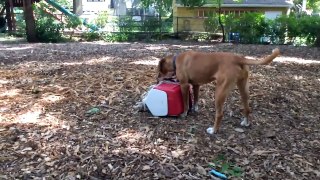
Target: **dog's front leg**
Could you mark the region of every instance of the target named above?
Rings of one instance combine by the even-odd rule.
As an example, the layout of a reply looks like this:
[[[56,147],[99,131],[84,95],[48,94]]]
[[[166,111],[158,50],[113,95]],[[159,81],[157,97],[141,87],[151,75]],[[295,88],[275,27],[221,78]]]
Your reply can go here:
[[[189,84],[187,83],[182,83],[184,84],[180,84],[182,94],[182,98],[184,107],[184,110],[183,113],[179,116],[183,118],[187,116],[187,114],[189,107]]]

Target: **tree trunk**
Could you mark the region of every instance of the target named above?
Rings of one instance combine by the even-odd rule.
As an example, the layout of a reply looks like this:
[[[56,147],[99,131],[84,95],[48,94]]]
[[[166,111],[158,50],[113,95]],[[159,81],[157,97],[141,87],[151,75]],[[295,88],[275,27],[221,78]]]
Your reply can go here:
[[[12,33],[13,30],[12,21],[11,11],[9,1],[6,1],[5,5],[6,11],[6,16],[8,28],[9,33]]]
[[[218,18],[220,26],[222,31],[222,37],[223,35],[222,40],[223,44],[225,41],[225,34],[224,27],[221,20],[221,0],[219,0],[218,6],[219,5],[218,9],[219,15],[219,20]]]
[[[83,14],[82,1],[83,0],[73,0],[73,13],[79,16],[79,15]]]
[[[31,0],[23,0],[24,12],[25,21],[26,25],[26,29],[27,41],[30,42],[38,42],[38,40],[36,34],[36,29],[35,20],[33,12],[32,4]]]

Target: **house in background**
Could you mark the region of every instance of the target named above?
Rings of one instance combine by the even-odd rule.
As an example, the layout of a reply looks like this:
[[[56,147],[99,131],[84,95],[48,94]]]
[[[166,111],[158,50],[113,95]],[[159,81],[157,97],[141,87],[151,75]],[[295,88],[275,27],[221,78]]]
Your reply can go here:
[[[155,10],[151,7],[147,8],[142,8],[140,5],[140,0],[82,0],[82,6],[83,14],[98,14],[98,13],[106,11],[110,16],[122,16],[127,15],[138,16],[142,16],[146,15],[151,16],[155,14]]]
[[[192,31],[193,32],[205,32],[204,21],[210,14],[217,13],[218,11],[215,4],[214,5],[215,0],[207,0],[207,3],[201,7],[190,8],[183,6],[180,0],[173,0],[173,26],[174,32]],[[259,12],[264,13],[266,18],[273,19],[280,15],[284,14],[288,14],[290,9],[293,5],[293,2],[288,0],[244,0],[239,3],[232,0],[223,0],[223,4],[221,5],[223,14],[227,14],[232,13],[239,14],[239,15],[245,12]]]

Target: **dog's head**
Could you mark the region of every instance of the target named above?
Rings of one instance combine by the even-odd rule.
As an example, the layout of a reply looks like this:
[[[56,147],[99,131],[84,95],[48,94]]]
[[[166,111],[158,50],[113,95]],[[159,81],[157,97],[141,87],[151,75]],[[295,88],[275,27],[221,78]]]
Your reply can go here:
[[[158,71],[157,82],[161,81],[165,79],[175,78],[174,77],[175,75],[173,63],[173,56],[168,56],[161,59],[158,64]]]

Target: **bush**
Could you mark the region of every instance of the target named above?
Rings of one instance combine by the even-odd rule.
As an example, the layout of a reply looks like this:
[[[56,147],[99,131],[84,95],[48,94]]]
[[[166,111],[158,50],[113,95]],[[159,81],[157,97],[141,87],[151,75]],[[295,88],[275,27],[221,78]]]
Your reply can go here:
[[[102,35],[98,32],[93,31],[91,32],[86,32],[82,34],[82,38],[83,38],[87,41],[95,41],[100,40],[102,39]]]
[[[237,18],[235,14],[232,14],[228,15],[224,18],[225,26],[226,33],[232,32],[236,32],[240,33],[240,41],[243,43],[257,43],[259,42],[261,37],[265,36],[268,30],[268,24],[265,20],[264,15],[261,13],[244,13],[239,17]]]
[[[64,28],[63,26],[64,25],[59,22],[55,21],[55,19],[51,17],[45,16],[42,17],[37,19],[36,22],[36,26],[37,36],[40,42],[51,42],[53,43],[58,42],[62,40],[62,32]]]
[[[108,14],[105,10],[104,12],[99,13],[97,18],[94,20],[96,25],[97,25],[98,28],[104,28],[106,26],[108,19]]]
[[[105,35],[107,36],[104,36],[104,40],[108,42],[124,42],[129,40],[130,38],[129,39],[130,35],[127,33],[121,32],[119,33],[109,33]]]
[[[219,23],[219,15],[217,13],[213,13],[215,14],[212,14],[207,18],[204,20],[204,28],[206,32],[216,33],[220,28]]]
[[[143,22],[143,26],[141,27],[141,31],[153,32],[160,31],[161,25],[160,21],[159,23],[159,18],[155,17],[146,17],[146,18]]]

